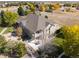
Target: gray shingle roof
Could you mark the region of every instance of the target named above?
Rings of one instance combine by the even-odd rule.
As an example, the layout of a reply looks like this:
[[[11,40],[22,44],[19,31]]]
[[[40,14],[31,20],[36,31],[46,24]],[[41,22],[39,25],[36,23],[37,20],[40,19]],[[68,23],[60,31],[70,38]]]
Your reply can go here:
[[[28,15],[27,14],[27,18],[26,16],[22,16],[18,21],[18,22],[22,22],[22,25],[33,33],[37,31],[42,30],[45,28],[45,24],[46,20],[45,19],[42,15],[32,13]]]

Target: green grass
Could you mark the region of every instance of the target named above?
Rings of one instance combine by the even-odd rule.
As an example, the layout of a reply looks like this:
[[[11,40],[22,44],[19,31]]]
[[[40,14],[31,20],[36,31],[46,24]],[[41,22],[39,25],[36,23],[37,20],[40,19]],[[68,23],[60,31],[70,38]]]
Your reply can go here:
[[[6,33],[13,32],[13,27],[8,27],[8,29],[3,33],[5,34]]]

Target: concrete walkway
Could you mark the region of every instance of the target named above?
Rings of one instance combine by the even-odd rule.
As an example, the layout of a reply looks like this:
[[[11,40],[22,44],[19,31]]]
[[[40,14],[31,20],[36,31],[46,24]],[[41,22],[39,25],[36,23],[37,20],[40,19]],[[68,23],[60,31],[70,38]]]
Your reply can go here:
[[[8,28],[4,28],[0,33],[1,36],[7,29]]]

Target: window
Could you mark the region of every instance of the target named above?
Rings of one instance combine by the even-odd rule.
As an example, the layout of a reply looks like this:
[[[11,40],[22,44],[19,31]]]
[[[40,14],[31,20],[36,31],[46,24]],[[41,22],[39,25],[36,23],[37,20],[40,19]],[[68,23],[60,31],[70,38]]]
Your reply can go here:
[[[40,30],[35,33],[39,33],[43,30]]]
[[[46,14],[45,17],[46,18],[48,19],[48,16]]]

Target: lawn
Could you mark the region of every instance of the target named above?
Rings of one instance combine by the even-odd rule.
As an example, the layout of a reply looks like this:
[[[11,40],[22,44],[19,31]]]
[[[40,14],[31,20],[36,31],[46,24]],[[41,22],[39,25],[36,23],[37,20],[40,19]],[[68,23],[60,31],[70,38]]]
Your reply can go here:
[[[13,32],[13,27],[8,27],[8,29],[3,33],[5,34],[6,33]]]

